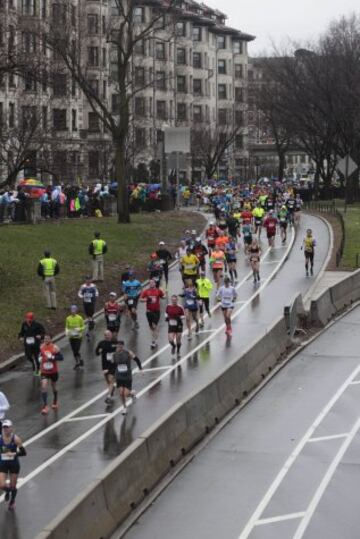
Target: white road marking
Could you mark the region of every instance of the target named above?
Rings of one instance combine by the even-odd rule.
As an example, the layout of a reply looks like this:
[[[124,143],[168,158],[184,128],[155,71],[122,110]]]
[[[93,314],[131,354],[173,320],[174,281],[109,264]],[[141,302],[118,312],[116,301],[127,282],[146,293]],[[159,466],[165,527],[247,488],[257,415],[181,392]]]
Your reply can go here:
[[[343,444],[341,446],[319,485],[295,533],[293,539],[301,539],[303,536],[318,505],[338,466],[350,445],[358,432],[360,428],[360,416],[352,428]]]
[[[214,329],[210,330],[210,329],[208,330],[201,330],[197,333],[199,334],[203,334],[210,333],[210,334],[214,332],[215,331],[217,330]]]
[[[256,522],[256,526],[266,525],[269,524],[290,520],[302,518],[305,514],[305,512],[300,512],[296,513],[293,513],[281,515],[274,517],[267,518],[259,520]]]
[[[315,437],[309,439],[308,441],[309,443],[313,443],[331,440],[345,438],[347,437],[349,433],[344,433],[340,434],[332,435],[327,436]]]
[[[350,385],[360,385],[360,380],[356,380],[352,382],[351,383]]]
[[[25,477],[22,486],[29,482],[52,464],[58,460],[64,455],[90,436],[109,421],[121,413],[123,409],[121,405],[118,409],[108,415],[91,428],[75,439],[36,468]],[[175,370],[190,357],[199,350],[225,328],[225,323],[223,323],[208,337],[183,357],[163,374],[143,389],[137,393],[137,400],[145,394],[173,371]],[[240,314],[267,285],[271,281],[286,259],[295,239],[294,233],[292,239],[284,255],[279,263],[279,267],[275,268],[271,274],[263,281],[261,285],[244,304],[237,311],[233,313],[233,320]],[[57,423],[63,423],[67,420],[64,418]],[[129,405],[134,401],[130,398],[128,402]]]
[[[99,414],[83,416],[75,417],[67,419],[66,422],[82,421],[83,420],[95,419],[107,417],[110,414],[108,413],[102,413],[104,414]]]
[[[278,263],[280,261],[275,260],[277,261],[272,261],[262,262],[261,265],[273,265]]]
[[[311,438],[316,429],[334,405],[344,393],[354,379],[360,372],[360,363],[340,387],[322,410],[288,458],[278,474],[257,507],[241,533],[238,539],[247,539],[277,490],[293,464],[305,446]]]
[[[152,368],[142,369],[142,371],[138,371],[138,373],[145,372],[151,372],[155,371],[166,370],[172,367],[172,365],[166,365],[164,366],[156,367]]]

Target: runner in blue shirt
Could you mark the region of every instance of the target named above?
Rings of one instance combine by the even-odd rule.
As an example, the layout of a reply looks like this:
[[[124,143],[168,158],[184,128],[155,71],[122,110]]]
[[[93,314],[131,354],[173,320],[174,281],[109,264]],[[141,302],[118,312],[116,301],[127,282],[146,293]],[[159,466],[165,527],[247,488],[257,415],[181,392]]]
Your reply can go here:
[[[140,281],[136,279],[133,273],[129,271],[129,276],[128,280],[122,282],[122,289],[124,293],[124,297],[130,316],[133,321],[133,329],[138,329],[139,325],[137,319],[137,306],[141,291],[142,286]]]

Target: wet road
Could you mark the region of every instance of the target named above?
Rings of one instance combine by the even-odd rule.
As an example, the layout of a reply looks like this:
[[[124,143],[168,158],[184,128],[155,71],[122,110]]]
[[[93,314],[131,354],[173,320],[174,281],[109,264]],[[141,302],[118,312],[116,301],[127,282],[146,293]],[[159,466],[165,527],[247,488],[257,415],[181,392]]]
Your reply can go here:
[[[228,539],[354,539],[359,538],[360,516],[358,508],[358,493],[360,481],[360,365],[358,352],[359,344],[360,307],[357,307],[331,327],[300,353],[263,388],[254,398],[191,462],[152,505],[126,535],[126,539],[216,539],[220,537]]]
[[[312,227],[318,240],[316,274],[329,249],[328,229],[319,219],[304,216],[299,233],[291,252],[289,246],[281,246],[278,237],[276,248],[270,251],[263,243],[262,285],[254,290],[249,266],[243,255],[239,257],[238,267],[239,279],[238,290],[239,296],[234,315],[234,336],[230,342],[225,339],[221,312],[216,308],[211,319],[207,319],[204,330],[191,341],[184,340],[181,359],[176,363],[172,359],[167,341],[167,326],[162,321],[158,349],[154,354],[149,350],[150,335],[145,318],[143,305],[139,307],[141,328],[137,334],[131,332],[129,321],[124,321],[120,333],[129,348],[135,351],[142,361],[146,372],[135,375],[134,384],[139,398],[130,408],[127,418],[122,417],[119,402],[110,410],[103,402],[106,394],[99,359],[93,356],[93,343],[83,345],[83,355],[86,361],[84,372],[73,372],[73,361],[66,341],[59,343],[65,355],[59,386],[60,409],[57,413],[51,412],[47,418],[40,415],[39,380],[33,379],[27,367],[1,376],[1,388],[7,394],[12,406],[11,417],[15,422],[17,431],[26,441],[28,456],[23,459],[16,515],[9,515],[5,510],[0,510],[0,528],[6,534],[1,538],[32,539],[97,473],[175,403],[214,377],[227,361],[232,361],[252,342],[263,334],[270,323],[282,313],[283,307],[298,291],[305,292],[314,281],[304,277],[303,258],[300,246],[306,228]],[[181,285],[178,271],[173,270],[170,275],[169,293],[180,292]],[[98,324],[96,341],[100,338],[103,330],[102,324]]]

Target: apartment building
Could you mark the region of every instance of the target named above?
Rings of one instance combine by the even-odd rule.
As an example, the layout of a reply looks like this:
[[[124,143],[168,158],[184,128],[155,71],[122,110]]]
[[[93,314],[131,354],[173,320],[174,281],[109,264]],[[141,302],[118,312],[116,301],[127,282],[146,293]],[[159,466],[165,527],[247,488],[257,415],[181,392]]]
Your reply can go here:
[[[165,127],[185,126],[216,130],[217,126],[231,126],[238,128],[235,138],[219,166],[218,174],[238,177],[242,174],[244,162],[248,159],[247,138],[247,88],[248,44],[254,37],[226,25],[226,14],[191,0],[180,1],[173,13],[169,14],[163,0],[145,0],[134,7],[134,25],[145,25],[157,12],[160,16],[146,40],[137,43],[132,60],[130,82],[132,96],[129,141],[129,158],[134,166],[141,162],[146,164],[161,157]],[[4,74],[0,82],[0,122],[3,134],[8,130],[13,136],[18,125],[19,132],[26,119],[36,116],[41,122],[43,140],[34,142],[31,153],[30,165],[45,181],[53,176],[64,181],[107,179],[111,177],[112,161],[112,145],[109,135],[76,83],[65,69],[59,68],[52,83],[30,77],[19,77],[15,74]],[[116,85],[116,63],[109,39],[109,25],[119,14],[114,1],[106,0],[0,0],[0,50],[20,50],[26,55],[40,57],[42,67],[57,61],[37,39],[38,28],[50,33],[53,24],[63,24],[73,29],[74,39],[80,43],[88,80],[93,90],[112,112],[115,118],[119,113],[119,98]],[[203,168],[189,158],[180,174],[184,177],[200,179],[203,175]],[[3,162],[0,166],[0,178],[7,175],[7,164]],[[169,16],[174,24],[167,24]]]

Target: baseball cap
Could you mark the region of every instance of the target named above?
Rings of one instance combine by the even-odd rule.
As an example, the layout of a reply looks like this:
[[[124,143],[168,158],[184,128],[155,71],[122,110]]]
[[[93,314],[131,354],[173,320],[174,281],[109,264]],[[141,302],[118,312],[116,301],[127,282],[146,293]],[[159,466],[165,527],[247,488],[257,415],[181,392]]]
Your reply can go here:
[[[73,304],[70,308],[71,312],[77,312],[78,310],[78,309],[77,305]]]
[[[196,236],[196,241],[199,242],[201,241],[201,237],[199,235],[197,238]]]
[[[109,295],[110,296],[115,297],[118,295],[114,292],[110,292]]]
[[[165,245],[165,242],[164,241],[160,241],[159,244],[159,245],[163,245],[161,246]]]
[[[191,232],[192,235],[195,235],[197,233],[195,229],[194,228]]]
[[[9,419],[5,419],[2,423],[2,427],[12,427],[13,425],[12,421]]]

